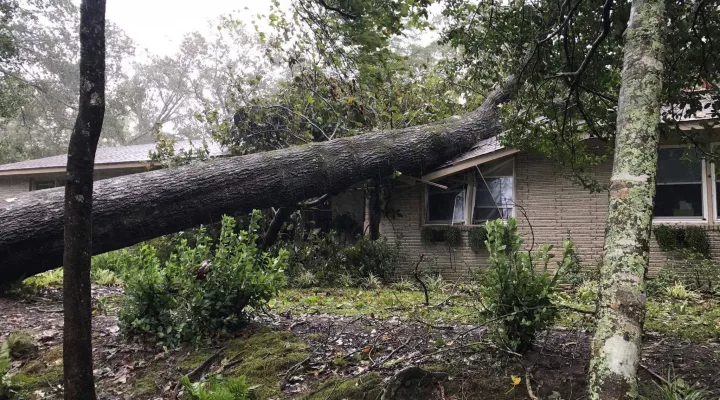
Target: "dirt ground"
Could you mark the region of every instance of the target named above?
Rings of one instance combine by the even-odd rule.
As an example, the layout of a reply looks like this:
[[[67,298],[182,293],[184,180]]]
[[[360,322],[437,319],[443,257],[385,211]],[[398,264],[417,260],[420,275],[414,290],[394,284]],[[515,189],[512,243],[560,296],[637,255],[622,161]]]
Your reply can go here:
[[[255,315],[249,326],[234,339],[228,339],[210,348],[184,348],[168,351],[145,344],[128,341],[120,334],[117,321],[119,288],[96,287],[93,292],[95,310],[93,319],[94,335],[95,372],[100,399],[168,399],[177,397],[177,379],[211,358],[207,372],[232,373],[234,364],[246,363],[243,372],[254,385],[253,376],[268,388],[264,398],[348,399],[376,399],[385,380],[404,367],[418,365],[430,371],[442,372],[442,377],[428,384],[424,399],[525,399],[529,397],[525,379],[530,378],[532,392],[542,399],[584,399],[590,332],[585,328],[553,329],[539,338],[533,351],[520,359],[488,341],[486,328],[469,325],[433,325],[426,322],[402,320],[396,317],[378,318],[374,315],[344,316],[314,313],[301,309],[280,313],[265,312]],[[29,331],[38,342],[39,350],[34,356],[13,362],[13,370],[30,375],[28,398],[57,398],[60,394],[60,366],[62,338],[62,304],[59,291],[50,289],[46,294],[23,300],[0,298],[0,342],[13,330]],[[677,376],[720,393],[720,344],[715,340],[699,342],[647,334],[642,358],[641,385],[651,399],[656,375],[667,376],[670,366]],[[275,335],[272,342],[258,342],[263,349],[243,349],[262,335]],[[265,351],[256,364],[248,364],[259,350]],[[271,350],[271,345],[266,343],[279,343],[281,350]]]

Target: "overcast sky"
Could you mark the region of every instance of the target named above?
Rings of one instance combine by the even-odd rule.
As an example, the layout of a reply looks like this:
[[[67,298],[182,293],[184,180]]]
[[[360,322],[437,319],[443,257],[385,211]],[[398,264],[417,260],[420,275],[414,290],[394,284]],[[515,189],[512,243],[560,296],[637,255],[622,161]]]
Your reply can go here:
[[[139,49],[147,49],[152,53],[165,55],[172,54],[177,48],[184,34],[194,31],[206,31],[209,27],[208,21],[214,19],[220,15],[232,13],[235,17],[250,23],[251,16],[260,13],[268,13],[270,0],[107,0],[107,18],[113,21],[129,35],[137,44]]]

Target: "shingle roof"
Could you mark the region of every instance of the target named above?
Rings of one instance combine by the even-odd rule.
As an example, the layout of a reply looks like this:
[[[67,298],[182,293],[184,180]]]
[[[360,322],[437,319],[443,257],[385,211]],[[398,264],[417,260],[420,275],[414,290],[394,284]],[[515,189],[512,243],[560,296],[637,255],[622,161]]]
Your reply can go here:
[[[114,147],[97,148],[95,165],[139,162],[145,162],[150,161],[149,153],[156,150],[156,143]],[[66,154],[55,156],[32,160],[28,160],[4,165],[0,165],[0,171],[19,171],[33,169],[58,168],[66,167],[67,156]],[[180,141],[175,143],[175,148],[176,152],[182,149],[187,151],[193,148],[202,148],[201,142],[193,142],[192,144],[188,141]],[[208,145],[210,156],[218,156],[226,154],[219,144],[210,142]]]
[[[438,169],[440,169],[451,166],[470,159],[494,152],[503,149],[504,147],[499,140],[499,135],[479,141],[470,150],[455,158],[448,161],[441,165]]]

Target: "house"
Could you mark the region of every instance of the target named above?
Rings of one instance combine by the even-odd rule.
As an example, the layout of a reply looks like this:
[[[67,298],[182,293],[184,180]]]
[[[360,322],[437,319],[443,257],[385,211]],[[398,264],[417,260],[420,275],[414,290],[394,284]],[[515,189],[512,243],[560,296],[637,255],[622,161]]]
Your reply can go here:
[[[553,160],[503,147],[495,137],[480,142],[471,150],[421,177],[399,177],[391,187],[380,223],[381,236],[400,244],[401,264],[397,275],[410,275],[423,254],[424,266],[450,280],[460,279],[470,270],[487,265],[487,252],[483,249],[476,252],[470,246],[468,232],[491,219],[517,217],[520,232],[528,249],[548,242],[560,250],[564,240],[571,239],[575,244],[577,254],[584,268],[594,268],[601,261],[609,199],[608,192],[594,193],[570,182],[569,171],[562,171]],[[720,257],[720,177],[715,174],[715,165],[699,157],[692,160],[681,159],[685,150],[678,141],[663,139],[659,148],[658,175],[653,225],[698,226],[708,231],[711,256]],[[450,246],[441,240],[437,242],[423,240],[422,230],[452,226],[460,230],[461,244]],[[358,191],[354,198],[349,192],[333,200],[333,209],[338,213],[345,212],[355,216],[362,215],[364,204],[356,197],[364,195]],[[655,274],[663,265],[676,256],[661,251],[653,236],[650,257],[650,275]],[[612,160],[594,168],[592,174],[600,183],[611,181]],[[681,129],[702,129],[701,120],[689,119],[682,122]],[[720,144],[720,129],[705,139]],[[366,227],[368,217],[364,217]]]
[[[67,154],[0,165],[0,198],[5,198],[29,191],[40,190],[63,186],[64,184]],[[95,180],[99,180],[146,171],[155,167],[150,157],[150,153],[156,150],[156,143],[114,147],[97,148],[95,163]],[[187,141],[175,142],[175,151],[188,151],[199,146]],[[208,146],[209,156],[217,156],[223,154],[222,150],[219,145],[212,143]]]

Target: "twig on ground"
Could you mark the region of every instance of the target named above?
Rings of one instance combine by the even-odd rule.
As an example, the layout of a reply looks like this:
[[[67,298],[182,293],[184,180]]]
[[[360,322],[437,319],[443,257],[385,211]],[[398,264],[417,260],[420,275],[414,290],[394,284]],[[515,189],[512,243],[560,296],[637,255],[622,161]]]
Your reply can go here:
[[[314,353],[292,366],[285,374],[283,378],[283,387],[287,384],[292,374],[310,360]]]
[[[302,321],[298,321],[293,323],[289,326],[287,330],[291,332],[292,332],[294,328],[300,325],[302,325],[307,323],[307,321],[303,320]]]
[[[207,370],[222,354],[226,349],[226,345],[218,350],[209,357],[202,363],[197,367],[187,374],[188,379],[192,382],[198,381]]]
[[[668,380],[649,368],[649,367],[641,363],[638,365],[652,376],[665,384],[669,385],[669,384]]]
[[[531,379],[531,372],[529,368],[525,368],[525,381],[528,394],[529,398],[532,400],[539,400],[539,399],[534,393],[532,388]]]
[[[415,321],[431,328],[439,330],[454,330],[455,328],[454,326],[440,325],[433,325],[419,319],[415,319]]]
[[[426,285],[419,276],[418,271],[419,266],[422,261],[423,261],[424,255],[425,254],[421,254],[419,259],[415,267],[413,277],[418,281],[422,288],[424,292],[425,302],[425,306],[429,307],[429,299],[428,290]]]

